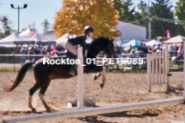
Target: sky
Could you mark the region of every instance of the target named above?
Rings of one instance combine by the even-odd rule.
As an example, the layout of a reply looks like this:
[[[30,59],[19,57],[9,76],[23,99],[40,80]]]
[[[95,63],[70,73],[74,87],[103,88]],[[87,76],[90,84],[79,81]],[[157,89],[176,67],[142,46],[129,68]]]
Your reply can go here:
[[[12,22],[12,28],[16,30],[17,30],[18,26],[18,12],[16,9],[12,9],[10,6],[10,4],[14,4],[14,7],[18,7],[18,5],[22,8],[24,4],[28,4],[28,7],[25,9],[20,10],[20,31],[24,28],[29,28],[29,24],[31,24],[35,23],[35,27],[39,33],[42,33],[43,31],[42,21],[43,23],[44,19],[46,19],[52,24],[54,23],[56,12],[59,11],[62,6],[62,0],[0,0],[0,17],[5,16],[7,16]],[[138,4],[140,0],[132,0],[136,6]],[[174,5],[179,0],[172,0]],[[143,0],[147,2],[149,0]],[[1,25],[0,28],[2,28]]]

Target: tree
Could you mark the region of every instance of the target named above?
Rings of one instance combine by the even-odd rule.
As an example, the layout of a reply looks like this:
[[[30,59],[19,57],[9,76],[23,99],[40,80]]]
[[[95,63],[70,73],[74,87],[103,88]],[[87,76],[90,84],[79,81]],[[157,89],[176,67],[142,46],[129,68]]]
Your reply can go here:
[[[152,16],[155,16],[161,18],[169,19],[174,20],[173,12],[171,11],[172,5],[171,1],[169,0],[157,0],[154,2],[152,2],[151,12]],[[176,35],[175,28],[176,27],[175,24],[167,22],[157,20],[153,20],[152,23],[152,37],[155,38],[158,36],[166,36],[166,30],[169,30],[171,34],[171,36],[175,36]]]
[[[135,15],[134,17],[135,9],[135,8],[130,9],[132,5],[133,5],[132,0],[124,0],[126,1],[122,0],[114,0],[114,5],[117,10],[118,10],[120,16],[120,20],[121,19],[128,21],[135,21]]]
[[[12,28],[11,30],[11,26],[12,22],[8,20],[9,19],[5,16],[4,16],[0,18],[0,21],[3,27],[3,29],[2,33],[3,37],[5,37],[11,34]]]
[[[147,26],[148,25],[147,21],[148,22],[147,16],[148,16],[146,12],[145,14],[145,9],[147,5],[145,1],[141,0],[140,1],[140,3],[138,5],[139,12],[135,12],[135,17],[137,22],[136,23]]]
[[[114,3],[110,0],[63,0],[63,6],[59,12],[58,11],[55,19],[54,26],[55,27],[53,27],[56,32],[56,36],[59,37],[68,32],[68,33],[75,34],[82,34],[85,26],[87,25],[92,26],[95,30],[95,36],[105,36],[114,38],[118,36],[119,32],[115,31],[115,27],[119,18],[119,14],[118,13],[114,8]]]
[[[183,0],[179,0],[179,2],[177,2],[177,6],[175,8],[175,15],[177,16],[177,20],[180,21],[185,21],[185,1]],[[185,25],[183,25],[184,29],[185,31]]]
[[[50,24],[46,18],[42,24],[44,29],[42,30],[45,32],[47,32],[50,27]]]

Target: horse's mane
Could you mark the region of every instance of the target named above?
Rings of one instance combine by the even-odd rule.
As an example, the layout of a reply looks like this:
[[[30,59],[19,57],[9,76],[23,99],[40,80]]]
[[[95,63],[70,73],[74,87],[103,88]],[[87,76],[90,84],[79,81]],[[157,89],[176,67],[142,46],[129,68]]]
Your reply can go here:
[[[109,38],[102,37],[99,37],[95,38],[91,43],[91,47],[90,45],[89,49],[96,47],[94,46],[103,45],[108,45],[110,42]]]
[[[103,37],[98,37],[94,39],[91,43],[93,45],[95,43],[100,41],[106,43],[104,42],[111,41],[107,38]]]
[[[92,54],[96,56],[100,51],[104,49],[109,45],[111,41],[107,38],[103,37],[97,37],[99,38],[95,38],[91,43],[90,47],[88,49],[88,56],[91,55],[92,57]]]

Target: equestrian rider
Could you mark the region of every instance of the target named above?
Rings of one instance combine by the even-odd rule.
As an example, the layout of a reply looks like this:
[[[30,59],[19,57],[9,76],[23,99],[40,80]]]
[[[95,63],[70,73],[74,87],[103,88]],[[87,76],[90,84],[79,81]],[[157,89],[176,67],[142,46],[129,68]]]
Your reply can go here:
[[[85,26],[84,31],[84,35],[79,35],[72,38],[69,38],[64,45],[65,50],[66,49],[71,53],[76,56],[77,54],[77,48],[76,50],[75,46],[79,45],[83,47],[83,55],[85,58],[86,51],[88,47],[89,45],[90,47],[90,45],[93,40],[94,33],[94,29],[90,26]],[[75,74],[74,69],[74,67],[70,67],[69,73],[70,75],[74,75]]]

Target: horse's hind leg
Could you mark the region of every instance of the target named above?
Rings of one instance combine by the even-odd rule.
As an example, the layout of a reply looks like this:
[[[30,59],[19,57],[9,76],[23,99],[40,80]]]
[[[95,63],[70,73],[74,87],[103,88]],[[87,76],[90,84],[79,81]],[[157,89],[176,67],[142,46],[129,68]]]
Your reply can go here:
[[[50,81],[46,81],[46,82],[42,84],[39,94],[39,96],[44,106],[48,112],[49,112],[53,109],[49,107],[45,101],[44,96],[45,93],[50,83]]]
[[[33,109],[32,102],[32,97],[35,92],[41,87],[36,83],[29,91],[29,98],[28,107],[32,109],[32,111],[36,112],[34,111],[36,111],[34,107]]]

